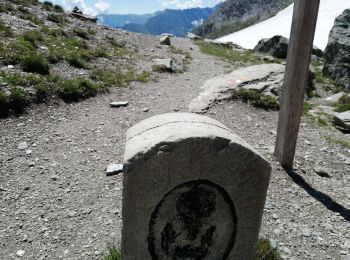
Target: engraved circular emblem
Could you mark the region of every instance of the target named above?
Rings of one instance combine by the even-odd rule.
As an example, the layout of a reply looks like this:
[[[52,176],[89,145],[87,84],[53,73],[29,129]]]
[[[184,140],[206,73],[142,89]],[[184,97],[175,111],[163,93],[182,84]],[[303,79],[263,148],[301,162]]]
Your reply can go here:
[[[166,194],[156,207],[152,214],[149,226],[148,244],[149,252],[153,260],[161,259],[178,260],[182,259],[193,260],[223,260],[227,258],[234,244],[236,231],[237,220],[234,205],[229,195],[223,188],[212,182],[204,180],[198,180],[185,183],[178,186]]]

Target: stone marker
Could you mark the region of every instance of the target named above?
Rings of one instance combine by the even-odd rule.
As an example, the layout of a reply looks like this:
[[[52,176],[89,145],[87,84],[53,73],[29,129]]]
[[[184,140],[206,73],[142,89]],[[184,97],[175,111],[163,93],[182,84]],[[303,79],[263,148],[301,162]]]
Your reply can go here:
[[[156,116],[145,120],[128,130],[124,160],[123,207],[122,256],[123,260],[140,259],[198,259],[213,260],[236,259],[255,260],[256,247],[271,169],[270,164],[248,145],[224,125],[210,118],[190,113],[173,113]]]

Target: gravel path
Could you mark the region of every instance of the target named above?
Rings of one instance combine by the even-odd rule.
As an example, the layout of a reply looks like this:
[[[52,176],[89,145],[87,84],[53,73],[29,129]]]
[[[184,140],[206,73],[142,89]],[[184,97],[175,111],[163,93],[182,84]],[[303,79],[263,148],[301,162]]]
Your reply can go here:
[[[159,81],[145,84],[135,83],[132,88],[118,89],[107,95],[102,95],[80,103],[37,107],[22,117],[0,120],[0,259],[17,259],[16,253],[24,253],[23,259],[99,259],[105,251],[108,242],[120,243],[122,175],[107,177],[104,173],[106,166],[113,162],[122,162],[125,134],[128,128],[145,118],[161,113],[179,111],[188,111],[188,103],[199,94],[199,88],[204,81],[227,70],[229,65],[212,57],[201,54],[196,46],[186,39],[174,39],[174,45],[189,52],[191,46],[193,59],[187,73],[174,75],[162,74]],[[288,175],[277,163],[271,154],[277,127],[278,113],[259,110],[239,102],[223,102],[210,109],[207,115],[217,119],[227,125],[270,160],[273,166],[273,173],[266,206],[262,230],[262,235],[275,241],[286,259],[350,259],[350,158],[350,150],[327,142],[324,136],[345,137],[333,129],[322,128],[305,120],[302,125],[296,160],[296,171]],[[329,169],[332,178],[323,178],[315,173],[314,167],[321,165]],[[128,100],[130,106],[123,108],[110,108],[108,104],[112,101]],[[22,142],[27,142],[28,148],[21,150],[17,146]]]

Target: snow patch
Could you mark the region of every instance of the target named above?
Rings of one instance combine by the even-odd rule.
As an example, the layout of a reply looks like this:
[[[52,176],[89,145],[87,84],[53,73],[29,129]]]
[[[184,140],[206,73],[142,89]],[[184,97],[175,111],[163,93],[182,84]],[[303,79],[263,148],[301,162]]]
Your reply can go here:
[[[267,20],[242,30],[232,34],[216,39],[220,42],[233,42],[245,48],[253,49],[262,38],[270,38],[276,35],[281,35],[288,38],[290,37],[291,26],[294,4],[293,4],[280,12],[275,16]],[[321,0],[314,43],[317,47],[324,50],[327,46],[329,33],[333,26],[335,18],[341,14],[346,9],[350,8],[350,0]]]

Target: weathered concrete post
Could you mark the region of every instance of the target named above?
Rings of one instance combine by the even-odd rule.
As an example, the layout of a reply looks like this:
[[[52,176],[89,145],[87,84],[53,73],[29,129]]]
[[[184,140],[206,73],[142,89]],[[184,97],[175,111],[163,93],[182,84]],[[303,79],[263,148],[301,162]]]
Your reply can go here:
[[[221,260],[225,259],[250,260],[255,259],[256,246],[271,170],[269,163],[224,125],[210,118],[190,113],[177,113],[156,116],[145,120],[128,130],[125,154],[125,162],[123,199],[122,260],[149,259],[190,259]]]

